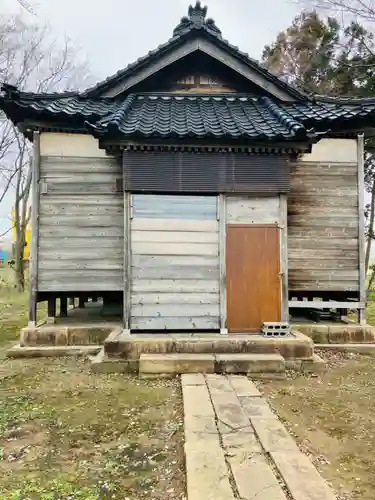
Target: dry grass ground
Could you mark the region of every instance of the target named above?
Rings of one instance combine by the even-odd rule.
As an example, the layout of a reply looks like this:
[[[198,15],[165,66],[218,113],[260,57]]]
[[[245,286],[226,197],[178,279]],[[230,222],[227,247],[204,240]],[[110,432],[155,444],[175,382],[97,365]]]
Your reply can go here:
[[[12,288],[9,269],[0,269],[0,500],[65,500],[69,499],[98,500],[184,499],[185,485],[183,442],[182,401],[179,381],[145,381],[120,375],[91,375],[87,361],[74,359],[6,360],[5,351],[12,341],[17,341],[21,328],[27,324],[27,294],[18,295]],[[41,318],[46,310],[41,307]]]
[[[329,369],[327,373],[317,377],[292,377],[284,381],[265,382],[260,385],[272,405],[305,452],[309,454],[322,474],[339,493],[340,500],[373,500],[375,496],[374,452],[375,448],[375,357],[355,355],[327,354],[319,353],[329,360]]]
[[[26,307],[27,294],[16,294],[12,286],[12,270],[5,266],[0,268],[0,344],[6,343],[12,340],[16,340],[20,330],[19,329],[27,324]]]
[[[87,363],[82,360],[64,359],[37,359],[10,362],[8,377],[0,383],[0,498],[5,500],[100,499],[136,500],[152,498],[156,500],[184,498],[185,486],[183,450],[183,431],[181,394],[178,380],[170,381],[145,381],[120,375],[90,375]],[[18,373],[16,363],[22,363],[22,373]]]
[[[367,322],[372,325],[375,326],[375,302],[372,302],[368,304],[367,309]]]
[[[27,323],[27,294],[17,295],[11,285],[10,270],[0,268],[0,500],[8,500],[103,499],[183,499],[185,494],[183,454],[182,409],[180,389],[177,381],[144,381],[119,375],[91,375],[84,360],[65,359],[7,360],[1,358],[10,341],[17,341],[20,329]],[[375,474],[373,469],[375,442],[375,357],[329,354],[329,372],[319,377],[292,377],[287,380],[261,383],[262,388],[277,411],[304,450],[310,455],[323,475],[339,493],[341,500],[374,500]],[[375,303],[368,306],[369,324],[375,324]],[[41,318],[46,310],[41,308]]]
[[[13,271],[7,266],[0,267],[0,345],[9,343],[18,339],[21,328],[27,325],[27,308],[28,294],[27,292],[20,294],[15,291],[13,284]],[[38,313],[39,318],[43,318],[46,313],[46,308],[45,304],[39,304]]]

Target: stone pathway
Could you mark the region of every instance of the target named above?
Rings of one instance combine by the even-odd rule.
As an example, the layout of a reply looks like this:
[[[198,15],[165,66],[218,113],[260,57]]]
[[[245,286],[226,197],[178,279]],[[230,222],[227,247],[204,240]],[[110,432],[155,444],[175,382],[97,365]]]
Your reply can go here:
[[[244,376],[231,376],[192,374],[186,374],[181,376],[184,403],[185,443],[188,500],[335,500],[336,496],[308,458],[300,451],[295,442],[254,384]]]

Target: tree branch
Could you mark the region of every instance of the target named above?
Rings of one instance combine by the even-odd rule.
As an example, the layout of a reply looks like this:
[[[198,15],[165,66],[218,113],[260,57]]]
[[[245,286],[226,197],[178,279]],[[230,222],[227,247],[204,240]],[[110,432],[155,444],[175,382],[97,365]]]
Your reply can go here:
[[[87,83],[89,73],[87,61],[80,57],[79,52],[69,39],[61,40],[53,36],[53,30],[47,25],[42,25],[38,22],[30,21],[29,16],[18,15],[7,18],[3,14],[0,18],[0,81],[15,84],[20,90],[42,92],[59,91],[77,89]],[[0,236],[4,236],[15,227],[16,233],[16,242],[15,266],[18,288],[22,289],[24,285],[23,267],[24,245],[27,227],[31,212],[29,202],[31,188],[32,170],[30,166],[31,150],[29,142],[13,124],[5,119],[4,115],[0,111],[0,179],[2,183],[0,190],[0,205],[4,202],[6,195],[11,191],[14,195],[15,220],[13,227]],[[33,5],[27,0],[17,0],[23,8],[29,12],[33,13]]]
[[[345,16],[350,15],[356,18],[371,22],[375,21],[375,9],[374,2],[372,1],[365,2],[364,0],[299,0],[299,3],[325,11],[339,13]]]
[[[13,230],[15,226],[13,224],[13,226],[4,232],[2,233],[0,233],[0,238],[6,236],[9,232]]]

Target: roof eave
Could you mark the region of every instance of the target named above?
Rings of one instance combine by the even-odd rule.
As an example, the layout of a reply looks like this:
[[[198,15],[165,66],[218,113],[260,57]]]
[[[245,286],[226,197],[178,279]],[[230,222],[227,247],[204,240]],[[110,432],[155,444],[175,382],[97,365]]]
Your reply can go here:
[[[160,45],[155,49],[151,51],[145,56],[139,58],[114,74],[99,82],[93,86],[85,90],[81,95],[85,97],[98,97],[101,93],[105,91],[110,87],[117,84],[120,80],[129,76],[151,62],[151,61],[160,57],[166,52],[178,46],[179,44],[184,42],[190,34],[189,32],[182,35],[171,38],[165,43]]]
[[[206,30],[206,36],[226,50],[233,56],[245,63],[254,70],[259,72],[268,80],[275,84],[294,97],[299,100],[310,100],[311,98],[307,93],[302,92],[288,84],[272,73],[262,66],[256,61],[251,58],[248,54],[243,52],[237,47],[230,44],[228,40],[222,38]]]
[[[118,85],[119,81],[127,78],[149,64],[156,61],[164,55],[182,45],[192,38],[206,38],[221,48],[233,57],[245,64],[251,69],[258,72],[269,82],[277,86],[296,100],[310,100],[310,96],[307,95],[286,83],[263,67],[247,54],[241,51],[217,34],[203,26],[199,28],[196,27],[189,29],[180,35],[174,37],[154,50],[149,52],[146,56],[142,57],[122,70],[109,77],[83,92],[82,96],[94,98],[100,95],[111,87]]]
[[[130,133],[124,133],[115,125],[105,127],[98,127],[92,124],[85,122],[85,124],[92,134],[98,138],[110,141],[138,141],[143,142],[152,141],[181,141],[185,142],[194,141],[194,142],[201,141],[229,141],[249,143],[255,143],[265,145],[277,143],[310,144],[317,142],[320,138],[319,134],[311,134],[298,135],[290,134],[289,136],[280,134],[273,137],[268,137],[259,135],[256,137],[245,134],[234,135],[226,134],[215,135],[210,133],[204,134],[184,134],[170,133],[166,134],[154,133],[143,133],[139,131],[135,131]]]

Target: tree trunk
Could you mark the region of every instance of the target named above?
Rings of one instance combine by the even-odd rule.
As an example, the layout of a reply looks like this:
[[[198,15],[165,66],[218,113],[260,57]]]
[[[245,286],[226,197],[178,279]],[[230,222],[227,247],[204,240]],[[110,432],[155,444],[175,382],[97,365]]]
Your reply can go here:
[[[369,219],[369,225],[367,241],[366,249],[365,262],[365,267],[366,277],[368,271],[371,253],[372,242],[374,234],[374,229],[375,207],[375,179],[372,184],[371,197],[371,201]]]
[[[370,266],[371,272],[370,277],[368,282],[367,293],[367,299],[370,293],[371,293],[373,284],[374,284],[375,278],[375,266]]]
[[[14,222],[16,231],[15,258],[15,274],[16,288],[21,294],[24,290],[23,267],[24,249],[22,246],[22,236],[20,216],[20,203],[21,205],[20,195],[22,176],[22,172],[20,166],[18,166],[17,173],[17,177],[15,199],[15,218]],[[22,153],[20,153],[21,159],[22,157]]]
[[[25,238],[24,234],[20,233],[19,239],[15,242],[15,253],[14,257],[15,265],[14,269],[15,271],[15,282],[17,290],[21,293],[25,290],[25,267],[24,256]]]
[[[26,166],[23,164],[23,160],[26,150],[27,149],[24,140],[20,146],[20,152],[19,164],[17,174],[17,179],[15,197],[15,219],[14,221],[16,232],[15,272],[16,288],[21,294],[25,289],[25,263],[24,258],[27,226],[31,212],[27,208],[31,186],[32,175],[31,164],[29,166],[26,179],[22,180],[25,173]]]

